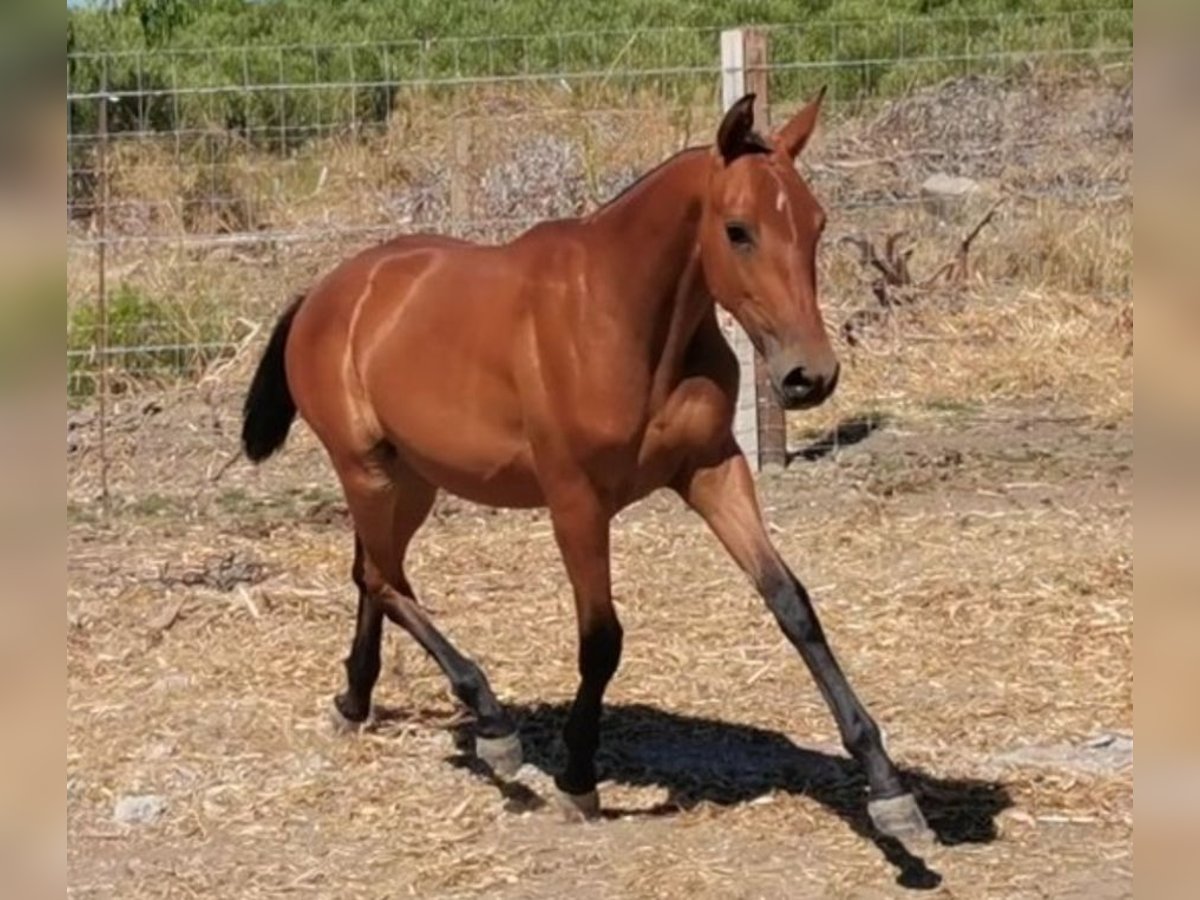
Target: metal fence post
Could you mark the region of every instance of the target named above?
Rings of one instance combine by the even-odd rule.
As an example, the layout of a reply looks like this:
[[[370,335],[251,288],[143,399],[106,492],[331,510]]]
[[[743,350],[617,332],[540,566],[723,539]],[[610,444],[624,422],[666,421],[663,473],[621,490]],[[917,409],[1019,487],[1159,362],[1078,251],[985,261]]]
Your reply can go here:
[[[105,76],[98,107],[97,183],[96,188],[99,200],[96,209],[96,223],[98,235],[97,258],[97,312],[94,342],[98,358],[98,414],[101,504],[103,518],[108,521],[111,511],[111,501],[109,487],[109,458],[107,442],[107,430],[109,391],[109,330],[106,277],[107,255],[108,168],[107,81]],[[107,63],[104,70],[107,75]]]

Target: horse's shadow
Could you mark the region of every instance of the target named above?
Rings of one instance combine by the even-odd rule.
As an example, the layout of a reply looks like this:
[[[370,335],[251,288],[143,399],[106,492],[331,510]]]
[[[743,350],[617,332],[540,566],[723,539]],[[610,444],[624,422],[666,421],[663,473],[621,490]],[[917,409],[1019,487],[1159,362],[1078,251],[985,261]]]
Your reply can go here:
[[[798,460],[817,461],[833,454],[841,448],[855,445],[865,440],[887,423],[887,416],[881,413],[871,412],[843,419],[833,428],[813,440],[803,447],[786,455],[789,464]]]
[[[866,814],[866,782],[857,764],[848,758],[798,746],[782,734],[757,727],[677,714],[642,704],[606,705],[597,762],[600,778],[627,785],[664,787],[668,792],[668,800],[648,810],[607,809],[606,816],[670,815],[706,802],[730,807],[777,791],[808,796],[834,812],[857,833],[872,841],[899,871],[898,882],[908,887],[932,888],[942,880],[898,841],[879,834]],[[1013,803],[1005,786],[999,782],[940,779],[916,769],[901,773],[909,789],[915,794],[940,844],[989,843],[997,838],[996,816]],[[559,772],[565,761],[560,735],[569,709],[567,702],[511,707],[519,726],[525,761],[547,773]],[[480,770],[480,765],[469,756],[470,730],[464,727],[457,735],[463,754],[456,762]],[[540,801],[518,786],[511,798],[538,805]]]

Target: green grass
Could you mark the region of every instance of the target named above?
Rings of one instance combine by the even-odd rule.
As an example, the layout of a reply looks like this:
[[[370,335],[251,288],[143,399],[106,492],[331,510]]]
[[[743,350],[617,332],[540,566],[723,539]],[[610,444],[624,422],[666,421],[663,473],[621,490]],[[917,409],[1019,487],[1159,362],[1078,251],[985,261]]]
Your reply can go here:
[[[204,301],[192,301],[186,304],[155,298],[130,285],[119,283],[109,296],[107,303],[107,340],[109,368],[118,388],[124,381],[140,378],[151,372],[157,378],[196,374],[212,362],[227,355],[231,337],[216,309]],[[99,350],[100,317],[97,303],[88,302],[67,307],[68,399],[80,400],[95,393],[98,365],[94,356]]]
[[[983,403],[947,397],[931,397],[923,403],[924,407],[931,411],[946,414],[951,417],[975,417],[983,411]]]
[[[1132,46],[1132,3],[1109,0],[901,0],[883,6],[867,0],[687,0],[671,3],[625,0],[567,3],[550,0],[471,2],[464,0],[351,0],[339,2],[211,0],[187,5],[175,27],[148,26],[134,13],[143,8],[170,7],[176,0],[142,0],[113,15],[86,8],[68,12],[68,62],[70,91],[89,95],[104,90],[118,98],[109,105],[110,130],[166,131],[223,128],[247,131],[286,149],[290,140],[303,141],[306,129],[382,121],[393,107],[397,83],[541,77],[557,85],[560,74],[577,83],[601,81],[620,87],[626,76],[656,86],[669,97],[694,97],[700,85],[715,92],[719,29],[739,25],[778,24],[771,37],[772,93],[780,103],[798,99],[820,83],[829,83],[836,99],[896,95],[918,84],[971,71],[1005,71],[1021,57],[1049,52],[1072,59],[1107,58]],[[71,103],[72,130],[78,134],[96,130],[96,101]],[[258,89],[222,91],[247,84]]]
[[[215,500],[216,506],[225,514],[259,515],[265,511],[273,515],[282,513],[286,517],[302,517],[309,514],[315,509],[338,500],[341,495],[332,489],[321,487],[303,488],[290,488],[280,493],[266,497],[251,494],[242,488],[230,488],[220,493]]]

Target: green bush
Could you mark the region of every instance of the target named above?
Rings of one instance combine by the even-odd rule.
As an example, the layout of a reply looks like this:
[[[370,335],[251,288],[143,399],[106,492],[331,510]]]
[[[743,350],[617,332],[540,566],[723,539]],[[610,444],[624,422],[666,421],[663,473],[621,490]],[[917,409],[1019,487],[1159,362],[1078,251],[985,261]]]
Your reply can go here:
[[[120,283],[107,297],[107,360],[115,391],[132,381],[151,378],[163,379],[192,375],[231,352],[233,339],[210,304],[192,302],[188,307],[150,297],[134,286]],[[68,396],[80,398],[94,394],[100,366],[100,317],[97,303],[87,302],[69,307],[67,320]]]
[[[316,129],[380,121],[388,115],[396,81],[605,74],[619,85],[622,73],[659,72],[638,77],[690,96],[696,81],[715,82],[719,28],[739,25],[786,23],[772,37],[773,91],[780,102],[800,99],[818,83],[829,82],[836,98],[848,100],[909,90],[913,84],[982,68],[1002,70],[1023,56],[1051,51],[1073,60],[1132,46],[1132,3],[1120,0],[907,0],[881,5],[871,0],[687,0],[670,4],[641,0],[468,2],[464,0],[348,0],[320,3],[309,0],[203,0],[181,5],[180,0],[129,0],[114,12],[79,7],[68,11],[69,88],[76,94],[110,93],[109,128],[113,131],[198,131],[215,128],[246,132],[281,150]],[[96,100],[71,103],[71,126],[75,134],[92,133],[96,126]]]

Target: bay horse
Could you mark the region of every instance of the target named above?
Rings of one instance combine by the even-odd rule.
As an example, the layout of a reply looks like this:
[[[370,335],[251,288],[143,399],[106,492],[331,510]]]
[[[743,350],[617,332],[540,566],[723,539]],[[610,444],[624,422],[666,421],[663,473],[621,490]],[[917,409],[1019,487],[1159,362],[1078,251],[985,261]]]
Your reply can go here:
[[[405,551],[442,489],[479,504],[513,508],[547,507],[576,603],[580,681],[563,733],[568,760],[554,780],[565,810],[576,819],[598,815],[596,755],[603,693],[618,666],[623,641],[610,583],[610,521],[618,511],[660,487],[673,489],[702,518],[749,577],[810,670],[837,722],[844,746],[866,771],[869,815],[879,830],[900,839],[930,836],[920,810],[882,744],[881,732],[852,690],[829,646],[808,595],[767,537],[751,471],[731,432],[740,368],[715,318],[717,303],[734,316],[766,361],[774,389],[787,409],[811,408],[831,396],[840,371],[818,307],[815,258],[826,215],[794,165],[818,119],[823,92],[768,138],[753,129],[753,93],[737,101],[722,118],[713,145],[682,150],[588,216],[540,223],[506,244],[486,246],[437,235],[404,235],[341,262],[285,310],[274,327],[245,401],[242,439],[246,456],[259,463],[281,447],[297,412],[321,441],[340,480],[356,532],[352,578],[359,591],[357,622],[346,665],[347,689],[333,700],[337,717],[349,724],[367,721],[379,670],[383,617],[406,629],[443,669],[454,692],[475,718],[476,755],[503,779],[521,765],[521,746],[513,720],[496,698],[483,671],[440,632],[419,604],[404,569]]]

